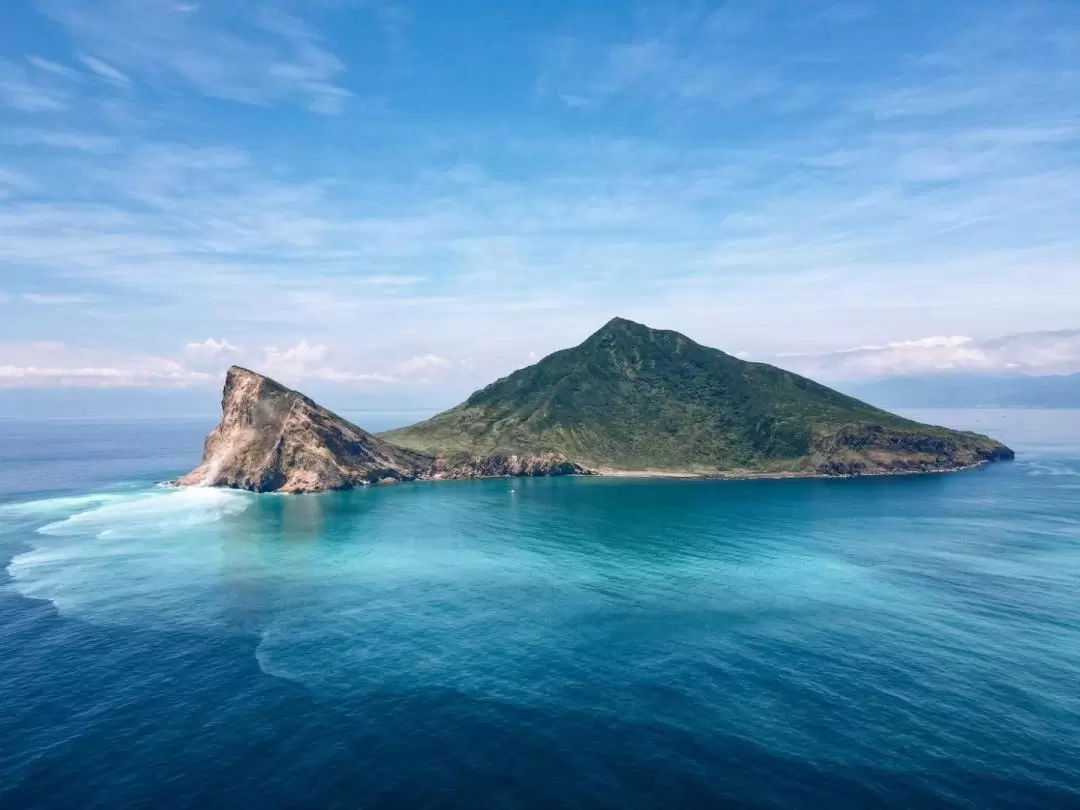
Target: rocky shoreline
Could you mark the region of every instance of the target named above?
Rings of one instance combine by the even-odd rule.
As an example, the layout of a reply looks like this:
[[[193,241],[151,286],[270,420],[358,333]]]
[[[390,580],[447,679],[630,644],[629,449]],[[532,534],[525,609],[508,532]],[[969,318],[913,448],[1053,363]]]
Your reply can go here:
[[[392,484],[490,480],[516,478],[580,477],[644,480],[666,480],[691,482],[724,481],[736,482],[762,480],[844,480],[862,478],[908,477],[952,474],[981,469],[990,465],[992,461],[983,461],[959,466],[916,469],[876,470],[872,472],[842,474],[805,471],[762,472],[752,471],[687,472],[663,470],[636,470],[590,469],[577,465],[571,465],[573,469],[546,470],[539,468],[530,472],[511,472],[479,471],[489,466],[486,459],[476,459],[477,469],[469,469],[456,466],[452,469],[442,468],[413,477],[393,476],[360,481],[353,485],[336,488],[300,488],[261,490],[225,485],[213,485],[264,493],[289,494],[313,494]],[[182,478],[164,484],[168,486],[185,487],[209,486],[209,484],[193,483]],[[501,461],[494,461],[497,468]]]
[[[714,481],[719,480],[731,481],[816,479],[829,480],[839,480],[859,478],[874,478],[949,474],[981,469],[990,465],[992,461],[981,461],[957,466],[931,467],[916,469],[904,468],[892,470],[878,469],[866,472],[834,473],[815,471],[779,471],[775,472],[755,471],[722,471],[701,473],[658,470],[595,470],[587,474],[599,477],[622,478]]]
[[[547,477],[573,475],[592,475],[596,473],[581,465],[573,462],[558,454],[545,453],[533,456],[498,455],[448,459],[442,458],[435,459],[431,471],[420,477],[427,480],[445,480],[508,477]]]
[[[654,479],[701,481],[800,480],[806,479],[834,480],[951,474],[980,469],[989,466],[994,461],[984,460],[961,465],[917,468],[880,469],[864,472],[834,473],[815,471],[781,471],[773,472],[742,470],[734,471],[696,472],[656,469],[641,470],[591,469],[576,465],[573,472],[481,474],[439,474],[417,477],[417,481],[466,480],[480,480],[497,478],[575,476],[603,478]]]

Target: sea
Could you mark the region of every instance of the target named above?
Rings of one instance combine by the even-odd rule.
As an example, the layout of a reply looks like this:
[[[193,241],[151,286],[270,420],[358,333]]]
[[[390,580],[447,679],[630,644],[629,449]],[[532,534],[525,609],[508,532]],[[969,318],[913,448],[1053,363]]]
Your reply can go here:
[[[400,484],[340,494],[284,496],[158,486],[195,465],[212,419],[141,421],[0,421],[0,808],[792,808],[1080,808],[1080,411],[983,411],[909,413],[920,420],[989,433],[1015,447],[1017,461],[957,474],[841,480],[707,481],[570,478]]]

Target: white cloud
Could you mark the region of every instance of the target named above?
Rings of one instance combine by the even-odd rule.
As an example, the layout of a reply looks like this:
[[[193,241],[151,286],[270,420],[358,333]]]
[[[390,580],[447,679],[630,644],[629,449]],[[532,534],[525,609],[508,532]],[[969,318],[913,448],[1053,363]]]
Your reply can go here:
[[[7,187],[7,189],[26,190],[32,189],[34,185],[33,181],[25,174],[10,169],[0,168],[0,187]]]
[[[538,84],[541,95],[551,95],[570,107],[588,110],[613,101],[662,104],[708,104],[727,109],[762,103],[798,105],[807,88],[793,76],[780,76],[781,65],[796,57],[780,32],[789,27],[788,15],[770,17],[768,3],[731,0],[718,7],[714,4],[674,3],[646,6],[633,31],[614,39],[596,41],[565,37],[552,48]],[[802,37],[797,51],[812,51],[813,37]]]
[[[302,341],[292,347],[284,349],[269,347],[264,350],[262,359],[256,370],[287,383],[296,383],[306,381],[317,381],[337,383],[364,382],[378,382],[383,383],[394,382],[396,378],[391,375],[370,372],[357,372],[337,369],[325,363],[329,351],[325,345],[317,344],[313,345]]]
[[[202,342],[192,342],[185,345],[183,354],[193,362],[202,363],[219,360],[223,358],[236,357],[242,355],[242,350],[225,339],[219,340],[209,338]]]
[[[50,74],[68,79],[77,79],[79,76],[78,72],[71,68],[58,63],[38,56],[31,55],[26,58],[29,63],[40,70]]]
[[[362,278],[361,281],[365,284],[378,287],[387,287],[410,286],[422,283],[425,279],[421,276],[411,275],[390,276],[392,275],[376,275]]]
[[[450,361],[442,357],[430,353],[419,357],[415,357],[401,364],[400,369],[400,373],[407,376],[412,375],[423,375],[431,372],[437,369],[447,368],[451,365]]]
[[[345,69],[343,63],[322,45],[320,37],[301,20],[271,2],[257,5],[177,3],[171,0],[45,0],[44,9],[66,27],[79,46],[100,55],[81,58],[94,73],[116,84],[128,84],[129,73],[155,81],[179,82],[215,98],[261,105],[297,100],[318,114],[337,114],[351,94],[337,83]]]
[[[777,364],[807,375],[829,379],[864,379],[944,372],[996,372],[1044,374],[1080,372],[1080,329],[1052,332],[1023,333],[990,340],[977,340],[967,337],[930,337],[875,346],[866,346],[837,352],[808,355],[780,355],[775,358]]]
[[[74,305],[87,303],[93,300],[90,296],[73,294],[47,293],[23,293],[22,298],[31,303],[42,306],[63,307]]]
[[[311,382],[345,385],[404,382],[405,378],[390,373],[356,371],[335,367],[328,362],[329,352],[326,346],[302,341],[288,348],[267,347],[256,351],[246,351],[224,339],[210,338],[204,341],[187,343],[176,356],[130,354],[111,350],[81,348],[54,341],[0,344],[0,387],[90,386],[120,388],[131,387],[186,387],[195,385],[210,386],[220,384],[229,365],[242,364],[287,384],[300,387]],[[433,356],[420,359],[416,368],[441,366],[444,361]]]
[[[0,345],[0,388],[59,387],[184,387],[196,384],[206,384],[212,379],[211,375],[189,369],[172,358],[149,356],[127,356],[111,351],[82,349],[54,342],[29,343]]]
[[[16,128],[0,131],[0,142],[15,146],[48,147],[57,149],[98,154],[116,153],[121,145],[121,139],[109,135],[52,129],[26,128]]]
[[[270,347],[265,350],[266,354],[265,360],[267,367],[278,368],[290,368],[303,369],[313,363],[321,362],[327,354],[327,347],[323,345],[309,345],[306,341],[302,341],[295,346],[285,349]]]
[[[89,367],[71,368],[0,365],[0,387],[36,387],[44,385],[104,387],[162,387],[185,386],[195,382],[203,382],[209,379],[209,375],[176,368],[164,368],[152,370]]]
[[[102,60],[90,55],[81,55],[79,58],[85,65],[99,77],[112,84],[118,86],[127,86],[131,84],[131,80],[123,73]]]
[[[23,66],[7,60],[0,60],[0,104],[21,112],[30,113],[44,113],[57,112],[67,108],[69,99],[66,93],[39,75],[34,76]]]

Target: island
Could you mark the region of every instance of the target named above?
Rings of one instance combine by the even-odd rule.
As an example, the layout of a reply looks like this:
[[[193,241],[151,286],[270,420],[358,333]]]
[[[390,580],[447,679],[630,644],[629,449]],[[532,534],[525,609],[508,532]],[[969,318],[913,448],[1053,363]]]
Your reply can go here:
[[[229,369],[224,389],[222,422],[207,439],[200,467],[174,483],[183,486],[220,486],[263,492],[319,492],[387,482],[515,476],[601,475],[736,478],[840,477],[951,472],[1014,458],[1013,450],[987,436],[918,423],[872,406],[806,378],[766,364],[749,362],[697,343],[681,334],[615,318],[578,346],[555,353],[476,392],[463,403],[424,422],[375,436],[272,379],[239,367]]]

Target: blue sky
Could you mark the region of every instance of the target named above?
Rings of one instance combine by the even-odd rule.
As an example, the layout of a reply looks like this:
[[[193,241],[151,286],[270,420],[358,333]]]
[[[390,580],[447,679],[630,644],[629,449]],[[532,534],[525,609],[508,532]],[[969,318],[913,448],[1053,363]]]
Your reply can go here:
[[[301,387],[342,390],[356,403],[424,400],[441,405],[550,351],[576,342],[616,314],[687,333],[704,343],[830,377],[970,365],[971,353],[997,335],[1080,329],[1080,4],[1067,0],[627,2],[441,3],[371,0],[19,0],[0,6],[0,388],[185,388],[212,391],[227,363],[242,362]],[[1010,367],[1080,371],[1080,338],[1071,332],[1029,358],[1015,342]],[[894,359],[846,369],[844,359],[858,346]],[[998,368],[999,355],[983,352],[972,367]]]

